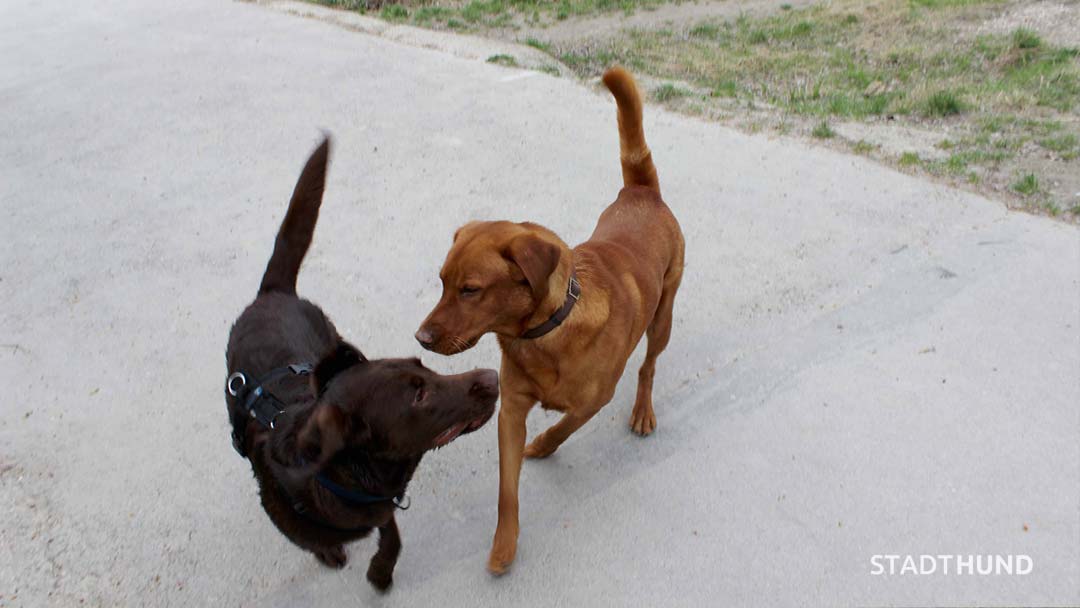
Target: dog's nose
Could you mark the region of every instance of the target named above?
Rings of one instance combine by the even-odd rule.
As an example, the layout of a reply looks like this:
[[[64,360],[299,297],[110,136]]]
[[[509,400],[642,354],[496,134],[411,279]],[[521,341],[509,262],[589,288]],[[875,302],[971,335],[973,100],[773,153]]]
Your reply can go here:
[[[470,390],[470,394],[481,397],[497,397],[499,392],[499,381],[498,374],[495,370],[487,369],[480,369],[473,372],[474,376]]]
[[[425,327],[421,327],[415,334],[416,339],[423,347],[428,348],[434,344],[436,338],[433,332],[429,329]]]

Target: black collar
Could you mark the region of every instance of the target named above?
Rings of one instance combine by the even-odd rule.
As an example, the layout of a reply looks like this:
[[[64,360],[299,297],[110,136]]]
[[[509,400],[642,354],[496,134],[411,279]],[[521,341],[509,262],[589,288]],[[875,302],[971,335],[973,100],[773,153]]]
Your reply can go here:
[[[580,297],[581,287],[576,277],[576,273],[572,271],[570,276],[566,299],[560,309],[559,309],[543,323],[524,332],[520,337],[526,339],[533,339],[541,337],[552,331],[562,323],[568,316]]]
[[[319,484],[347,504],[354,506],[361,506],[390,501],[400,510],[407,510],[412,502],[406,494],[390,497],[370,494],[342,486],[320,473],[315,477]]]

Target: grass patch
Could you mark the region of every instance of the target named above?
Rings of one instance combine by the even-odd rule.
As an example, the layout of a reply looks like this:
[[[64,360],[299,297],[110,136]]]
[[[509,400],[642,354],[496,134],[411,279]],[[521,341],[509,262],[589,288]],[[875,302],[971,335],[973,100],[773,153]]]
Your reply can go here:
[[[321,0],[317,3],[336,8],[362,12],[366,11],[367,5],[367,0]]]
[[[525,40],[526,45],[537,49],[542,51],[546,53],[550,53],[551,45],[548,43],[544,42],[532,37],[530,37]]]
[[[961,114],[964,109],[964,105],[957,94],[953,91],[943,90],[934,93],[927,98],[922,109],[924,115],[930,117],[946,117]]]
[[[1010,186],[1013,191],[1024,196],[1030,196],[1040,192],[1040,185],[1037,176],[1029,172],[1021,177]]]
[[[871,143],[864,140],[860,140],[854,144],[853,149],[854,152],[861,155],[868,155],[879,149],[880,146]]]
[[[384,19],[390,21],[404,21],[408,19],[410,13],[406,7],[399,4],[389,4],[384,6],[380,12],[380,16]]]
[[[899,160],[899,164],[906,167],[919,165],[921,161],[920,157],[917,153],[908,151],[903,153],[902,154]]]
[[[656,88],[652,92],[652,97],[657,101],[661,103],[665,103],[676,99],[691,96],[693,92],[669,83],[665,83]]]
[[[715,39],[721,34],[721,28],[718,24],[705,22],[697,24],[691,27],[688,32],[689,37],[704,38]]]
[[[518,64],[516,60],[513,56],[505,54],[496,54],[487,58],[487,62],[509,67],[518,67]]]
[[[737,82],[733,80],[725,80],[718,83],[713,89],[712,94],[716,97],[721,97],[734,98],[738,96],[739,92],[739,86]]]
[[[1075,49],[1058,48],[1023,29],[1004,34],[965,36],[949,31],[946,18],[957,28],[980,1],[911,0],[878,0],[871,5],[841,0],[833,4],[781,11],[768,17],[742,16],[733,20],[706,19],[680,30],[630,30],[616,43],[587,45],[574,50],[573,70],[592,78],[614,61],[659,79],[675,77],[727,97],[733,92],[803,116],[859,119],[890,114],[939,118],[971,115],[975,118],[1029,112],[1041,106],[1065,113],[1080,103],[1080,66]],[[932,12],[911,10],[911,5],[936,9]]]
[[[613,13],[632,14],[640,9],[649,9],[678,0],[519,0],[415,0],[404,4],[396,3],[384,5],[379,14],[383,19],[396,22],[411,22],[417,25],[434,28],[482,30],[488,28],[514,27],[515,23],[525,22],[535,25],[544,25],[574,17]],[[306,0],[312,3],[361,12],[365,12],[368,0]]]
[[[1066,161],[1076,159],[1080,154],[1080,139],[1074,133],[1066,133],[1061,135],[1046,137],[1038,140],[1038,144],[1045,149],[1058,153],[1062,159]]]
[[[1042,40],[1036,32],[1027,28],[1018,28],[1012,33],[1013,45],[1019,49],[1036,49],[1042,46]]]
[[[910,0],[910,4],[914,7],[920,7],[932,9],[945,9],[970,6],[982,4],[995,3],[1000,3],[1004,0]]]
[[[823,120],[812,129],[811,134],[813,137],[821,139],[827,139],[832,138],[836,135],[834,130],[830,126],[827,121]]]
[[[435,6],[420,6],[413,14],[413,21],[418,25],[427,26],[437,23],[449,21],[456,13],[451,9],[445,7]]]

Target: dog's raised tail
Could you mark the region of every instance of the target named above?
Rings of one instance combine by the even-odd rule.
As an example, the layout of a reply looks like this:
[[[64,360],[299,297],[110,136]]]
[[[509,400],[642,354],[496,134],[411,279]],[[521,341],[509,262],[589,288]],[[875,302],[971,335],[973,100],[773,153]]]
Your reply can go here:
[[[295,294],[297,276],[301,265],[312,239],[324,190],[330,142],[327,135],[323,141],[310,156],[297,182],[287,211],[276,238],[273,252],[266,269],[259,290],[260,294],[273,291]]]
[[[642,185],[659,191],[658,178],[649,148],[646,143],[642,123],[642,104],[640,94],[632,75],[622,67],[616,66],[607,70],[601,79],[614,97],[618,108],[618,125],[620,137],[621,163],[625,186]]]

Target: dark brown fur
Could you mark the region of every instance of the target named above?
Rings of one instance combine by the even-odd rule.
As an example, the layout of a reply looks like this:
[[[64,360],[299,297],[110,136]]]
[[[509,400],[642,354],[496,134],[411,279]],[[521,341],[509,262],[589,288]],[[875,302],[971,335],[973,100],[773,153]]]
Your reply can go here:
[[[483,425],[491,416],[498,393],[497,376],[493,370],[479,370],[455,376],[442,376],[422,366],[417,359],[368,360],[355,348],[344,341],[319,307],[295,295],[296,277],[312,238],[324,187],[329,144],[326,140],[314,151],[299,179],[255,301],[242,313],[231,330],[226,357],[229,374],[240,370],[253,380],[292,363],[318,362],[310,377],[287,375],[265,387],[287,406],[270,431],[241,411],[242,406],[226,392],[226,400],[233,429],[242,427],[247,438],[244,447],[259,485],[262,505],[276,527],[295,544],[308,550],[327,566],[339,568],[346,564],[345,544],[379,530],[378,550],[369,564],[367,579],[380,590],[388,589],[401,546],[393,502],[386,501],[360,506],[343,501],[315,479],[320,473],[341,486],[375,496],[402,497],[423,454]]]
[[[500,485],[498,523],[488,564],[490,572],[503,573],[514,560],[518,534],[518,483],[522,458],[545,458],[610,401],[628,359],[643,335],[649,340],[630,423],[633,432],[645,436],[656,428],[651,392],[656,360],[670,338],[674,298],[682,277],[684,244],[680,226],[660,195],[656,171],[642,131],[641,101],[634,80],[624,69],[612,68],[602,78],[617,101],[624,187],[614,202],[604,210],[590,239],[572,249],[550,230],[532,223],[472,222],[458,230],[440,274],[444,294],[416,334],[422,346],[443,354],[452,354],[473,346],[484,333],[496,332],[502,352],[501,381],[502,404],[499,413]],[[581,297],[561,326],[533,341],[520,338],[527,329],[540,325],[564,304],[572,271],[581,283]],[[565,413],[562,419],[526,445],[526,415],[538,401],[543,407]]]

